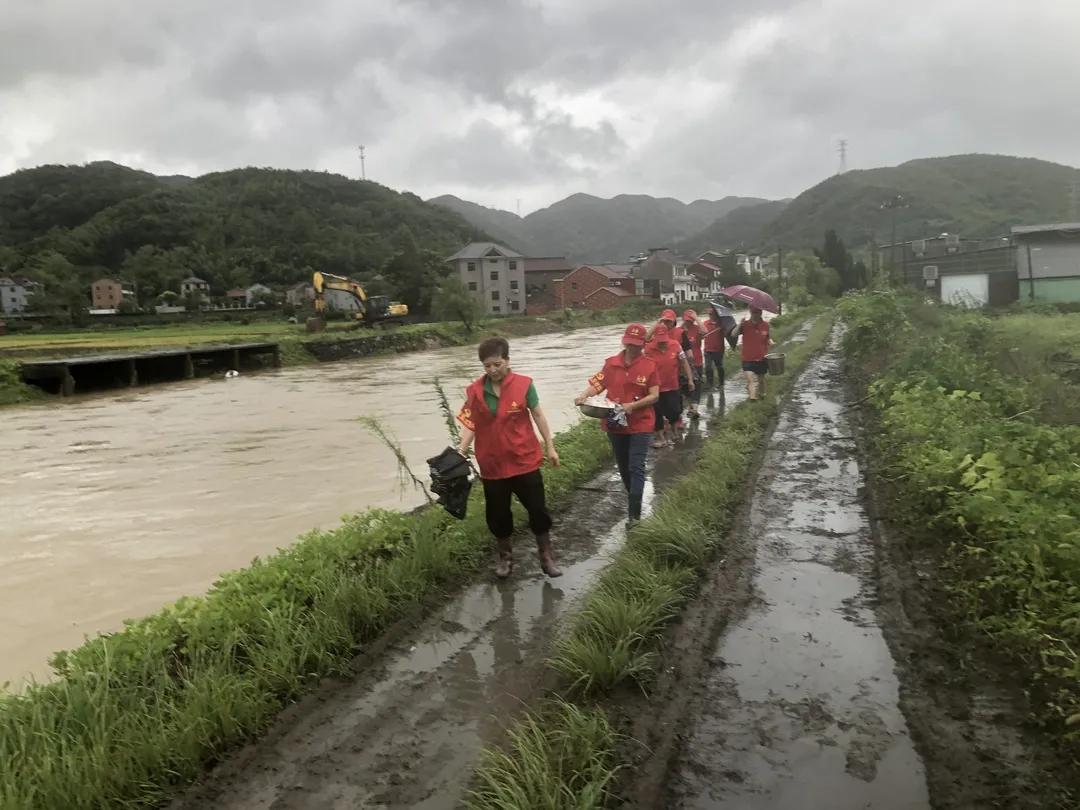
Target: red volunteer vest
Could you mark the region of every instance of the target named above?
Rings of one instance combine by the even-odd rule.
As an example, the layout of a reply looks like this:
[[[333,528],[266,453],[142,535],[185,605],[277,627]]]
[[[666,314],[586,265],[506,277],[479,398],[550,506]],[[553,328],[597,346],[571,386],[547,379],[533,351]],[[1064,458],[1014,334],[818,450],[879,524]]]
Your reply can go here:
[[[724,333],[722,324],[709,318],[705,322],[704,327],[706,335],[703,338],[703,347],[705,352],[716,352],[723,353],[725,349],[724,340]]]
[[[690,340],[692,352],[692,356],[691,363],[696,367],[701,367],[704,363],[704,359],[702,351],[702,342],[703,330],[696,322],[682,328],[684,332]]]
[[[591,385],[607,392],[607,397],[610,401],[622,404],[639,400],[648,395],[650,387],[659,385],[659,377],[655,363],[643,354],[627,366],[624,361],[624,353],[620,353],[606,360],[602,371],[589,380]],[[630,413],[628,428],[610,429],[605,420],[601,420],[602,429],[615,433],[652,433],[656,417],[652,408],[643,408]]]
[[[748,318],[744,318],[741,323],[741,357],[743,361],[759,361],[764,360],[768,350],[769,330],[769,324],[764,319],[756,324]]]
[[[529,377],[511,372],[502,382],[499,392],[497,412],[493,414],[486,403],[484,393],[484,376],[473,382],[466,390],[466,401],[458,417],[459,421],[475,433],[475,453],[482,479],[491,480],[505,479],[530,473],[540,468],[543,462],[542,448],[534,429],[527,403],[527,394],[532,381]]]
[[[679,390],[679,367],[678,354],[682,349],[672,341],[668,339],[666,349],[662,350],[655,341],[647,344],[645,355],[654,362],[657,368],[660,391],[665,392]]]

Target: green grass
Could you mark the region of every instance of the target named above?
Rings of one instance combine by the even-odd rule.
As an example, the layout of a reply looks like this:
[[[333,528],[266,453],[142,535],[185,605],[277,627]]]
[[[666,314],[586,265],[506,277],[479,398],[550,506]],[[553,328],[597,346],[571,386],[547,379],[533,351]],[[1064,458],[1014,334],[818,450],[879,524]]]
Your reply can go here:
[[[912,298],[887,292],[850,297],[840,304],[849,327],[845,348],[867,377],[869,398],[879,423],[872,440],[873,454],[889,487],[888,516],[925,545],[922,550],[941,564],[940,582],[952,601],[944,608],[951,630],[965,629],[971,638],[988,639],[1028,689],[1036,717],[1074,760],[1080,759],[1080,466],[1079,392],[1054,369],[1056,355],[1076,350],[1080,327],[1080,315],[985,315],[928,306]],[[1014,349],[1020,361],[1003,360]]]
[[[582,708],[562,701],[556,701],[536,714],[528,714],[509,730],[508,750],[489,749],[484,752],[476,777],[477,787],[470,796],[467,806],[472,810],[584,810],[604,806],[610,785],[618,770],[615,760],[616,737],[602,711]]]
[[[437,508],[408,514],[374,509],[352,517],[333,531],[310,533],[274,555],[222,576],[205,596],[182,599],[151,616],[127,622],[123,630],[93,639],[76,649],[53,657],[56,680],[0,697],[0,808],[52,808],[147,807],[157,805],[232,747],[266,726],[283,706],[311,688],[319,677],[344,671],[357,650],[398,619],[421,612],[473,574],[488,555],[491,546],[478,490],[466,521],[456,521]],[[565,503],[573,489],[609,462],[605,437],[593,424],[581,423],[557,436],[562,467],[544,471],[552,507]]]
[[[803,366],[825,343],[832,325],[832,314],[819,317],[804,343],[786,346],[788,374],[772,383],[772,396],[764,402],[740,404],[726,414],[712,431],[691,471],[661,495],[651,515],[629,531],[627,540],[585,598],[582,608],[556,642],[549,664],[561,678],[558,694],[579,712],[595,711],[587,702],[629,683],[647,690],[657,673],[659,643],[666,629],[696,592],[700,579],[718,549],[743,496],[743,487],[752,461],[783,396]],[[570,720],[555,718],[538,727],[534,717],[528,715],[511,726],[509,748],[488,750],[476,776],[487,795],[521,801],[535,785],[543,785],[554,797],[570,794],[569,776],[546,757],[535,755],[543,739],[523,747],[518,740],[541,734],[544,739],[559,740],[571,729]],[[610,796],[592,791],[586,804],[486,804],[481,807],[606,807]],[[779,344],[802,324],[789,319],[776,325]],[[608,756],[606,746],[592,751],[595,756]]]

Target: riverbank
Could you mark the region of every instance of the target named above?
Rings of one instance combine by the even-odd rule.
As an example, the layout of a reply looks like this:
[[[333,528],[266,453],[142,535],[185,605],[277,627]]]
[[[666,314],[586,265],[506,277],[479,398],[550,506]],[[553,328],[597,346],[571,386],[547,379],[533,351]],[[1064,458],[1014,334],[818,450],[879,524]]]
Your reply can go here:
[[[534,710],[509,726],[507,746],[489,749],[478,768],[471,806],[481,809],[544,805],[545,797],[561,796],[577,807],[603,807],[610,800],[615,779],[637,773],[640,745],[620,738],[629,718],[611,724],[606,717],[617,697],[651,688],[666,666],[659,647],[668,627],[697,591],[705,571],[718,551],[761,440],[798,372],[824,343],[831,325],[831,315],[824,315],[797,341],[786,347],[788,374],[771,380],[771,395],[763,402],[737,404],[713,430],[690,472],[662,496],[652,514],[628,533],[627,541],[590,591],[579,614],[560,635],[550,665],[554,684],[547,694],[555,699],[554,708],[533,702]]]
[[[308,533],[293,545],[246,568],[222,576],[206,596],[181,599],[153,616],[128,622],[123,631],[98,637],[53,659],[57,680],[0,698],[0,756],[8,765],[0,776],[0,806],[66,808],[156,804],[238,742],[263,729],[285,705],[314,687],[320,677],[346,671],[352,657],[393,623],[424,612],[476,572],[490,545],[478,489],[466,520],[459,523],[434,507],[409,514],[376,509],[351,517],[334,531]],[[566,503],[572,491],[607,463],[606,439],[592,424],[580,423],[557,437],[563,466],[545,472],[551,502],[557,508]]]
[[[469,331],[460,323],[438,322],[359,330],[344,322],[331,321],[325,332],[310,334],[301,325],[275,321],[193,324],[87,330],[59,333],[34,333],[0,336],[0,406],[46,400],[35,387],[20,382],[19,363],[32,360],[60,358],[80,354],[196,347],[202,344],[277,342],[283,367],[467,345],[489,335],[519,338],[652,318],[657,305],[651,302],[602,311],[564,310],[546,317],[522,316],[483,320]]]

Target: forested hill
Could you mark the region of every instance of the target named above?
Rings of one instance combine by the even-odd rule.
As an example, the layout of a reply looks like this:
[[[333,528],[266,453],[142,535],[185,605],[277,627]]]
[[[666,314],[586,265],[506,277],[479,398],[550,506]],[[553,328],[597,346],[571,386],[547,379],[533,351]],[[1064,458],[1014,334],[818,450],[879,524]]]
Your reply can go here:
[[[138,284],[140,301],[147,302],[166,290],[178,291],[181,279],[193,274],[207,280],[216,291],[253,284],[287,285],[309,278],[313,269],[358,277],[423,309],[420,290],[434,286],[443,258],[483,233],[452,211],[376,184],[327,173],[248,168],[191,178],[157,176],[109,163],[95,163],[84,166],[45,166],[0,177],[0,275],[25,275],[45,282],[52,295],[85,295],[91,280],[107,273]]]
[[[791,247],[806,247],[818,244],[825,229],[835,229],[848,245],[888,242],[891,238],[893,210],[881,206],[901,195],[903,207],[895,208],[897,240],[921,238],[945,232],[976,237],[987,237],[1007,233],[1012,225],[1066,221],[1070,216],[1070,193],[1072,185],[1080,181],[1080,171],[1074,168],[1037,159],[983,154],[970,154],[910,161],[899,166],[847,172],[831,178],[803,192],[786,206],[779,216],[752,235],[742,234],[766,246],[781,244]]]
[[[671,246],[701,231],[708,225],[736,210],[766,202],[762,199],[730,196],[717,200],[697,200],[688,204],[672,198],[660,198],[638,194],[622,194],[609,199],[577,193],[522,218],[509,212],[488,208],[448,195],[429,200],[455,211],[496,239],[528,255],[539,256],[567,256],[573,263],[622,261],[651,247]]]

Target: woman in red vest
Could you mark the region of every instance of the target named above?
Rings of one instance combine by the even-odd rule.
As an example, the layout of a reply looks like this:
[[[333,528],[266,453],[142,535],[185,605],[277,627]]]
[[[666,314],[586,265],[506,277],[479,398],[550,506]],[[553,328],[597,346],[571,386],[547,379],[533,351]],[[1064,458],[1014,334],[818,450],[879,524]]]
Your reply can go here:
[[[647,331],[642,324],[631,324],[626,328],[622,341],[624,347],[622,351],[606,360],[602,370],[591,378],[586,389],[574,401],[580,405],[589,397],[606,391],[608,400],[620,404],[619,422],[602,422],[602,427],[608,434],[621,478],[628,495],[629,523],[640,520],[645,480],[645,464],[655,420],[653,406],[659,398],[659,378],[655,363],[644,355]]]
[[[659,399],[654,406],[655,421],[653,447],[658,448],[674,444],[674,427],[681,417],[680,368],[686,377],[692,381],[693,377],[688,359],[680,346],[670,339],[667,326],[662,323],[653,328],[653,340],[646,345],[645,355],[656,364],[659,380]]]
[[[684,392],[688,405],[688,416],[692,419],[699,419],[698,405],[700,401],[701,382],[704,362],[702,346],[704,332],[698,321],[697,313],[691,309],[687,309],[683,315],[683,322],[681,330],[681,342],[683,350],[687,353],[692,362],[692,374],[688,376],[687,383],[684,387]]]
[[[723,392],[725,377],[725,371],[723,366],[725,347],[726,325],[715,305],[710,305],[709,315],[704,324],[703,348],[705,367],[705,384],[711,388],[714,384],[714,370],[717,387]]]
[[[771,340],[769,323],[763,319],[762,310],[751,306],[749,318],[744,318],[738,326],[737,332],[741,337],[741,359],[747,382],[749,401],[757,401],[759,393],[763,398],[766,393],[765,375],[769,372],[766,357],[769,347],[776,344]]]
[[[550,427],[542,410],[532,378],[512,372],[509,362],[509,343],[503,338],[490,338],[480,343],[477,353],[486,373],[467,388],[465,404],[457,417],[464,427],[458,449],[465,456],[475,439],[475,451],[484,491],[487,525],[496,539],[497,559],[495,574],[502,579],[510,575],[513,566],[511,538],[514,528],[510,499],[515,495],[528,512],[530,528],[535,536],[542,569],[548,577],[562,576],[555,564],[550,533],[552,521],[546,507],[545,489],[541,472],[544,456],[533,422],[545,441],[548,462],[557,468],[559,460]]]

